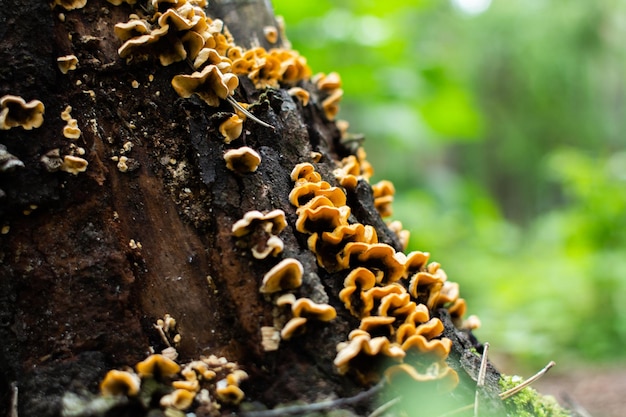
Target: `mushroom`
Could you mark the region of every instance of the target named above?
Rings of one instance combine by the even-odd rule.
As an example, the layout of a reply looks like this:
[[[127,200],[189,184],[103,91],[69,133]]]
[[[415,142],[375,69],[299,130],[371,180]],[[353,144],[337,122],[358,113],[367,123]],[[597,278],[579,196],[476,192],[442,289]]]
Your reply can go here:
[[[225,380],[220,380],[216,385],[216,390],[215,390],[217,398],[222,402],[232,404],[238,404],[244,399],[245,395],[243,391],[239,387],[235,385],[228,385]],[[220,383],[223,381],[225,383]]]
[[[341,88],[341,80],[340,75],[336,72],[332,72],[327,75],[322,73],[318,74],[311,80],[316,83],[317,88],[324,91],[332,91]]]
[[[81,132],[80,128],[78,128],[76,119],[70,119],[69,121],[68,119],[66,126],[64,126],[63,131],[63,136],[69,139],[77,139],[81,136]]]
[[[195,72],[190,75],[177,75],[172,80],[172,85],[175,90],[181,97],[188,98],[193,94],[196,94],[210,106],[217,107],[220,99],[225,99],[232,94],[239,84],[237,76],[233,74],[223,74],[216,65],[208,65],[200,72]]]
[[[59,69],[63,74],[67,74],[70,71],[76,69],[78,63],[78,59],[74,54],[68,55],[57,58],[57,62]]]
[[[261,161],[261,158],[259,154],[251,148],[245,146],[237,149],[229,150],[224,154],[224,158],[227,168],[232,171],[241,174],[251,173],[256,171]]]
[[[267,233],[278,234],[287,226],[284,211],[277,209],[264,214],[260,211],[254,210],[247,212],[242,219],[238,220],[232,227],[232,232],[235,237],[241,237],[251,233],[259,224]]]
[[[387,338],[382,336],[372,338],[370,334],[362,330],[353,330],[349,336],[349,341],[341,343],[337,346],[338,353],[333,361],[340,374],[344,374],[349,370],[350,362],[360,355],[371,356],[382,355],[399,361],[403,359],[406,355],[405,351],[399,346],[390,342]]]
[[[142,19],[132,19],[127,22],[117,23],[114,27],[114,32],[117,37],[122,41],[148,34],[151,31],[150,24],[146,21]],[[113,0],[107,0],[110,2]]]
[[[164,407],[172,407],[178,410],[185,410],[191,406],[195,397],[195,393],[185,389],[177,389],[172,392],[160,398],[160,405]]]
[[[310,182],[316,183],[322,180],[321,176],[317,171],[316,173],[315,167],[310,163],[306,162],[304,163],[300,163],[295,166],[291,173],[291,180],[297,183]]]
[[[325,205],[315,208],[304,208],[296,221],[296,230],[303,233],[319,233],[333,230],[339,226],[348,224],[348,218],[350,215],[350,207],[348,206],[335,207]]]
[[[372,186],[373,195],[374,199],[374,205],[376,209],[379,213],[381,217],[387,217],[392,215],[391,203],[393,202],[393,197],[395,193],[395,189],[393,185],[390,181],[382,180]]]
[[[283,241],[279,237],[272,235],[265,242],[265,247],[261,249],[258,244],[251,248],[251,252],[256,259],[264,259],[271,255],[275,257],[283,251],[284,247]]]
[[[304,89],[300,87],[293,87],[288,90],[288,94],[291,96],[296,98],[301,102],[303,106],[307,106],[309,102],[310,96],[309,92]]]
[[[72,10],[82,8],[86,5],[87,1],[88,0],[54,0],[53,4],[52,2],[52,7],[59,6],[60,6],[67,10]]]
[[[298,182],[289,195],[289,200],[293,206],[300,207],[306,204],[315,197],[320,196],[324,196],[330,200],[331,204],[336,207],[344,206],[346,203],[346,196],[343,190],[337,187],[331,187],[329,183],[325,181],[321,181],[319,182]]]
[[[367,303],[372,299],[363,296],[363,291],[372,288],[376,283],[374,274],[366,268],[361,267],[357,267],[350,272],[344,280],[344,288],[340,291],[339,296],[340,300],[344,303],[345,307],[356,317],[361,318],[369,314],[373,306],[373,302]]]
[[[271,44],[275,44],[278,40],[278,31],[276,27],[274,26],[266,26],[263,28],[263,32],[266,40]]]
[[[434,307],[438,301],[443,283],[440,278],[427,272],[419,272],[414,274],[409,283],[409,292],[416,302],[425,304],[430,310]]]
[[[303,266],[296,258],[287,258],[276,265],[265,274],[259,291],[262,293],[272,293],[284,290],[294,289],[300,287],[302,284]]]
[[[395,249],[389,245],[382,243],[373,243],[351,242],[346,244],[343,251],[338,256],[340,262],[344,268],[359,266],[364,266],[376,273],[378,283],[385,284],[394,282],[401,278],[404,272],[404,265],[401,261],[401,256],[396,255]]]
[[[265,352],[278,350],[280,342],[281,336],[279,331],[275,327],[271,326],[261,326],[262,346]]]
[[[339,111],[339,103],[343,95],[343,89],[336,89],[326,98],[322,102],[322,108],[325,114],[325,115],[328,120],[334,120]]]
[[[310,299],[306,298],[301,298],[296,300],[294,294],[286,294],[278,298],[276,305],[281,306],[287,304],[291,304],[291,309],[293,316],[285,325],[281,331],[281,338],[287,340],[294,336],[297,330],[301,330],[309,319],[313,319],[321,321],[328,321],[333,320],[336,316],[336,310],[331,306],[327,304],[322,304],[316,303]]]
[[[434,362],[425,368],[423,372],[419,372],[416,368],[406,363],[393,365],[385,370],[384,375],[386,380],[391,383],[393,381],[403,377],[408,377],[415,381],[422,382],[437,382],[441,390],[448,391],[456,387],[459,381],[458,374],[444,362]]]
[[[100,384],[100,390],[103,395],[118,395],[135,396],[139,393],[140,385],[140,378],[135,374],[131,372],[115,370],[110,370]]]
[[[70,173],[74,175],[78,175],[78,173],[86,171],[88,163],[85,159],[78,157],[70,155],[65,155],[63,158],[63,162],[59,169],[66,172]]]
[[[412,349],[416,349],[418,352],[432,354],[441,359],[445,359],[448,355],[452,344],[451,340],[446,338],[429,340],[425,337],[421,335],[413,335],[406,339],[402,344],[402,349],[407,352]]]
[[[11,95],[5,95],[0,100],[0,130],[7,130],[19,126],[26,130],[40,127],[43,122],[43,116],[45,108],[42,102],[38,100],[32,100],[27,103],[22,97]]]
[[[161,376],[166,377],[170,377],[176,375],[180,370],[180,366],[172,360],[160,354],[151,355],[143,361],[136,364],[135,368],[140,377],[153,377],[157,378]]]
[[[197,379],[193,380],[175,381],[172,382],[172,387],[176,388],[177,389],[186,390],[191,392],[195,392],[199,391],[200,387],[199,383]],[[195,376],[195,371],[194,374]]]
[[[110,3],[116,6],[118,6],[122,4],[122,3],[126,3],[130,5],[131,5],[135,4],[137,0],[106,0]]]
[[[332,272],[345,268],[338,256],[348,242],[377,243],[377,235],[375,229],[371,226],[358,223],[348,225],[341,225],[329,232],[313,233],[307,241],[310,250],[315,253],[319,265]]]
[[[243,129],[243,119],[236,114],[235,114],[230,117],[220,124],[219,129],[220,132],[224,138],[224,142],[227,144],[238,138],[241,134]]]
[[[301,317],[293,317],[284,325],[280,332],[280,338],[283,340],[288,340],[297,334],[297,332],[302,330],[307,321],[307,318]]]

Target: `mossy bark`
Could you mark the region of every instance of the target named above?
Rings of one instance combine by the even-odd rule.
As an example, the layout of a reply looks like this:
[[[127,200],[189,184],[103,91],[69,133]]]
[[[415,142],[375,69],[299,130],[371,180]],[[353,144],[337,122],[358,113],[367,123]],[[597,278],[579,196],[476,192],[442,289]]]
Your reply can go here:
[[[85,8],[67,11],[37,1],[0,1],[0,95],[13,94],[42,101],[46,107],[43,127],[27,131],[17,128],[0,132],[0,142],[25,165],[12,172],[0,172],[0,187],[6,195],[0,201],[0,352],[0,415],[7,415],[17,386],[19,416],[58,416],[61,412],[61,399],[65,393],[98,392],[98,383],[109,369],[132,365],[146,357],[149,347],[159,350],[165,346],[152,324],[167,312],[177,319],[182,340],[177,349],[183,361],[214,353],[240,365],[251,377],[242,385],[248,399],[270,406],[291,401],[307,401],[353,395],[363,389],[356,381],[338,374],[333,365],[335,347],[357,324],[336,298],[344,279],[320,268],[303,235],[293,230],[297,214],[287,198],[293,186],[289,173],[298,162],[312,162],[311,152],[322,153],[316,167],[326,181],[334,182],[335,161],[351,153],[341,143],[336,123],[326,119],[316,96],[306,108],[282,89],[259,90],[243,78],[234,98],[250,104],[249,111],[275,128],[270,129],[247,120],[242,137],[226,145],[217,127],[234,111],[226,101],[214,109],[197,99],[180,99],[169,84],[174,75],[191,72],[184,61],[162,68],[155,59],[127,64],[116,53],[120,43],[112,31],[115,23],[129,20],[130,5],[113,6],[104,0],[89,0]],[[289,225],[280,235],[286,245],[282,257],[295,257],[304,265],[305,275],[301,293],[317,301],[337,306],[339,317],[331,323],[311,324],[306,335],[283,344],[277,353],[262,350],[260,326],[272,325],[272,305],[258,292],[261,276],[275,264],[275,259],[257,260],[236,245],[230,227],[248,211],[282,209]],[[238,42],[250,46],[272,16],[265,2],[256,3],[265,13],[243,12],[237,2],[215,2],[214,17],[224,17]],[[375,226],[380,240],[400,250],[400,243],[376,213],[369,184],[363,181],[349,197],[354,220]],[[441,316],[454,343],[451,364],[469,384],[476,374],[476,358],[467,353],[478,344],[453,327],[443,311]],[[89,164],[85,173],[47,172],[40,158],[55,148],[63,154],[74,152],[81,147]],[[224,151],[244,144],[255,149],[263,159],[256,173],[240,175],[227,170],[223,157]],[[76,142],[63,137],[61,113],[69,104],[83,134]],[[64,75],[56,67],[57,57],[69,54],[78,56],[79,68]],[[127,156],[128,170],[122,173],[113,157]],[[360,413],[375,406],[366,403]],[[250,16],[263,16],[260,21],[250,20]]]

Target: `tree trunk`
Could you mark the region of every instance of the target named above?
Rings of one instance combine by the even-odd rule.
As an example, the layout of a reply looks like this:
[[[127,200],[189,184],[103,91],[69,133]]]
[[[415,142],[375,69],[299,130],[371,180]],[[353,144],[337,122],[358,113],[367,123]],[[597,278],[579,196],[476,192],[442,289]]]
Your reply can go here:
[[[165,409],[153,391],[151,401],[120,400],[98,409],[95,405],[100,383],[109,370],[133,366],[151,354],[174,344],[181,364],[216,354],[249,374],[241,384],[249,407],[263,408],[294,401],[311,402],[357,394],[376,381],[340,374],[333,363],[337,347],[359,323],[338,298],[349,269],[322,268],[306,242],[310,235],[296,230],[298,213],[288,197],[295,185],[290,175],[296,164],[308,162],[333,186],[339,185],[333,172],[344,158],[355,154],[332,119],[321,109],[326,94],[307,78],[297,82],[309,92],[312,100],[306,107],[283,88],[259,88],[247,76],[240,76],[234,99],[249,104],[248,111],[271,127],[246,119],[242,136],[226,144],[219,126],[234,113],[227,99],[212,108],[195,95],[182,99],[172,88],[173,76],[192,73],[187,59],[163,67],[157,58],[123,60],[117,52],[123,42],[114,34],[114,24],[128,21],[130,14],[148,15],[154,12],[146,1],[115,6],[103,0],[89,0],[84,8],[69,10],[30,0],[0,1],[0,96],[14,95],[45,104],[44,122],[39,128],[0,130],[0,142],[4,147],[0,168],[0,415],[41,416],[78,415],[145,415]],[[305,333],[281,342],[277,351],[264,349],[261,327],[272,328],[281,318],[273,297],[259,292],[264,274],[283,259],[296,258],[304,268],[302,283],[293,293],[333,307],[338,317],[328,322],[308,320]],[[270,46],[263,28],[276,25],[268,1],[211,1],[206,13],[224,19],[237,44],[247,47]],[[249,211],[269,212],[278,209],[284,211],[287,225],[279,234],[285,248],[279,255],[257,260],[248,248],[256,242],[234,238],[231,227]],[[403,248],[397,235],[389,229],[376,211],[371,185],[362,177],[354,188],[346,187],[349,222],[374,226],[379,241],[401,252]],[[472,382],[479,357],[469,351],[480,346],[452,323],[446,308],[430,310],[431,316],[440,318],[453,345],[448,361],[463,382]],[[255,172],[239,174],[226,167],[224,152],[245,145],[257,151],[262,161]],[[211,409],[197,397],[191,409],[199,415],[240,412],[240,406],[226,401]],[[78,59],[78,67],[64,75],[57,67],[57,57],[74,54]],[[161,334],[154,324],[167,313],[177,320],[175,332]],[[64,137],[65,119],[74,118],[81,133],[78,139]],[[72,173],[64,155],[88,161],[86,171]],[[374,396],[352,407],[354,413],[368,413],[380,399]],[[222,371],[203,386],[213,396]],[[469,389],[461,385],[450,398],[456,398]],[[78,411],[69,407],[71,398],[79,402]],[[497,390],[496,372],[490,389]],[[71,105],[70,117],[61,115]]]

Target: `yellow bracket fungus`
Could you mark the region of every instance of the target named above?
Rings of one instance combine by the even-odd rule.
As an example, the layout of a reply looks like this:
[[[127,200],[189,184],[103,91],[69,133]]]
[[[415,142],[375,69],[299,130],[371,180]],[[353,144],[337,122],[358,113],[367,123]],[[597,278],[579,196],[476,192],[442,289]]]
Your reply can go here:
[[[45,108],[42,102],[38,100],[33,100],[27,103],[22,97],[11,95],[5,95],[0,100],[0,129],[7,130],[19,126],[26,130],[30,130],[41,126],[43,122],[43,116]]]

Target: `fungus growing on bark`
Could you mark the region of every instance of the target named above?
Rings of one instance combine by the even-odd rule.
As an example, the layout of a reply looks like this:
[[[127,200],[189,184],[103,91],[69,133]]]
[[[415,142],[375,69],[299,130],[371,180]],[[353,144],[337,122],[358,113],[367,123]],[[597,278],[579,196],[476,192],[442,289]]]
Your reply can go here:
[[[76,119],[69,119],[63,129],[63,136],[69,139],[77,139],[81,136],[81,132],[80,128],[78,128]]]
[[[344,288],[339,292],[339,297],[346,307],[355,317],[360,318],[364,317],[369,314],[373,306],[370,298],[364,297],[363,291],[371,289],[376,283],[375,276],[371,271],[366,268],[361,267],[357,267],[350,272],[344,280]]]
[[[334,363],[340,374],[346,374],[350,368],[350,363],[355,360],[358,356],[368,356],[370,357],[380,355],[393,359],[400,362],[406,355],[405,351],[399,346],[390,342],[386,337],[381,336],[372,338],[370,334],[363,330],[358,329],[351,332],[348,341],[340,343],[337,347],[337,354],[334,360]]]
[[[251,248],[251,252],[256,259],[264,259],[271,255],[276,256],[282,252],[284,248],[284,243],[279,237],[271,235],[265,242],[265,248],[260,248],[258,244]]]
[[[232,94],[239,84],[237,76],[233,74],[222,74],[216,65],[208,65],[200,72],[195,72],[190,75],[178,75],[172,78],[172,86],[179,95],[184,98],[189,98],[192,94],[196,94],[209,105],[215,107],[219,105],[220,99],[225,99]]]
[[[263,29],[264,35],[266,40],[271,44],[275,44],[278,40],[278,31],[276,27],[274,26],[265,26]]]
[[[43,122],[43,116],[45,108],[42,102],[38,100],[32,100],[28,103],[21,97],[13,95],[5,95],[0,100],[0,129],[7,130],[19,126],[26,130],[40,127]]]
[[[262,346],[265,352],[274,351],[278,350],[280,342],[281,336],[279,330],[272,326],[261,326]]]
[[[364,266],[373,271],[376,276],[377,282],[383,284],[391,283],[401,278],[404,272],[404,266],[394,248],[389,245],[382,243],[374,243],[370,244],[361,242],[348,242],[343,251],[338,255],[341,263],[344,268],[360,266]]]
[[[400,379],[406,379],[407,377],[418,382],[436,382],[442,391],[448,391],[454,388],[458,384],[459,380],[458,374],[444,362],[434,362],[425,367],[422,372],[418,371],[415,366],[405,363],[393,365],[385,370],[384,375],[386,380],[391,383]]]
[[[296,289],[302,285],[303,266],[296,258],[287,258],[276,265],[265,274],[259,291],[262,293],[272,293],[284,290]]]
[[[52,7],[59,6],[60,6],[67,10],[72,10],[82,8],[86,5],[87,1],[88,0],[54,0],[53,4],[52,2]]]
[[[131,5],[135,4],[137,0],[106,0],[110,3],[116,6],[118,6],[122,4],[122,3],[126,3],[130,5]]]
[[[160,405],[164,407],[172,407],[178,410],[185,410],[191,406],[195,397],[194,393],[188,390],[184,389],[177,389],[172,392],[160,398]]]
[[[343,95],[343,89],[336,89],[327,97],[322,101],[322,108],[328,120],[334,120],[339,111],[339,103]]]
[[[314,183],[321,182],[322,179],[320,174],[315,170],[314,166],[310,163],[300,163],[295,166],[290,175],[292,180],[298,184],[305,182],[310,182]],[[327,183],[329,186],[331,185]]]
[[[379,213],[381,217],[387,217],[392,215],[391,205],[393,201],[393,197],[395,193],[395,189],[393,185],[390,181],[382,180],[372,186],[373,195],[374,199],[374,205],[376,209]]]
[[[100,384],[100,392],[104,395],[117,395],[136,396],[139,392],[141,382],[139,376],[131,372],[115,370],[110,370]]]
[[[70,71],[76,69],[78,62],[78,58],[74,55],[68,55],[57,58],[57,62],[59,69],[63,74],[67,74]]]
[[[244,398],[245,394],[238,386],[234,385],[230,385],[226,383],[226,380],[220,380],[216,385],[216,390],[215,388],[217,398],[222,402],[236,405],[240,403]]]
[[[258,226],[259,226],[268,232],[276,235],[282,231],[287,225],[284,211],[277,209],[264,214],[260,211],[254,210],[247,212],[242,219],[238,220],[232,227],[233,236],[241,237],[250,233]]]
[[[307,106],[309,102],[310,96],[309,92],[304,89],[300,87],[293,87],[288,90],[288,94],[291,96],[296,98],[301,102],[303,106]]]
[[[296,222],[296,230],[303,233],[319,233],[331,231],[340,226],[349,224],[347,220],[350,215],[350,208],[346,206],[335,207],[326,205],[323,205],[315,208],[303,207]]]
[[[148,377],[153,377],[157,378],[162,377],[170,377],[176,375],[180,370],[180,366],[172,360],[160,354],[153,354],[144,360],[136,364],[135,368],[139,376],[143,378]]]
[[[336,316],[336,310],[331,305],[316,303],[310,299],[306,298],[295,299],[294,294],[286,294],[278,298],[276,303],[279,307],[290,303],[293,317],[286,323],[280,333],[282,339],[287,340],[291,338],[300,331],[301,331],[309,319],[321,321],[328,321],[333,320]]]
[[[224,155],[224,159],[226,163],[227,168],[232,171],[241,174],[251,173],[256,171],[261,161],[261,158],[259,154],[251,148],[245,146],[240,148],[227,151]]]
[[[148,22],[142,19],[132,19],[127,22],[117,23],[114,27],[114,32],[117,37],[122,41],[148,34],[151,30],[150,25]]]
[[[270,255],[275,256],[282,252],[284,245],[281,239],[275,236],[283,230],[286,225],[285,215],[283,211],[278,209],[265,214],[255,210],[246,213],[243,218],[239,220],[233,225],[232,230],[233,236],[240,239],[236,242],[239,247],[251,247],[251,251],[254,257],[258,259],[264,259]]]
[[[336,72],[332,72],[328,74],[319,73],[315,75],[312,80],[316,85],[318,89],[325,91],[332,91],[341,88],[341,79],[340,75]]]
[[[89,162],[82,158],[76,156],[70,155],[65,155],[63,158],[63,162],[59,169],[66,172],[70,173],[74,175],[78,175],[81,172],[87,171],[86,170]]]
[[[224,138],[224,143],[228,144],[239,137],[241,135],[243,128],[243,119],[236,114],[234,114],[219,125],[219,130]]]
[[[329,183],[325,181],[313,182],[303,182],[299,181],[289,194],[289,200],[293,206],[300,207],[311,201],[314,197],[323,196],[330,200],[330,205],[337,207],[344,206],[346,203],[346,195],[339,187],[331,187]],[[309,178],[314,178],[314,174],[309,174]]]

